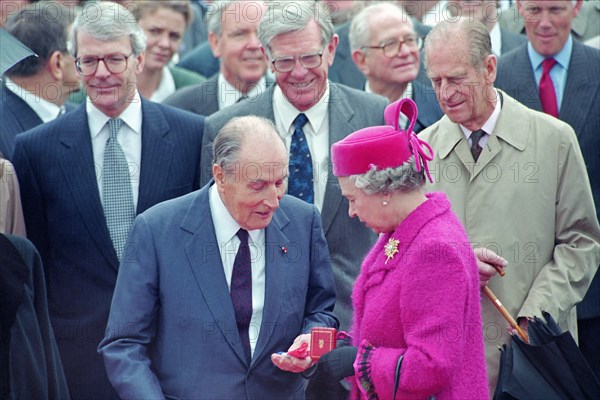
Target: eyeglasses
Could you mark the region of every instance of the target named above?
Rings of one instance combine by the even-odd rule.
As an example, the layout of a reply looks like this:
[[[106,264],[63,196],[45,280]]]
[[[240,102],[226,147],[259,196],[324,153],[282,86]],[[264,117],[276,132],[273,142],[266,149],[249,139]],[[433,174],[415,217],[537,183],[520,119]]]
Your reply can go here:
[[[398,55],[401,50],[402,46],[405,45],[413,49],[420,49],[422,45],[422,40],[420,37],[413,35],[407,35],[402,39],[389,41],[380,45],[376,46],[364,46],[360,48],[365,49],[365,48],[372,49],[382,49],[384,57],[392,58]]]
[[[116,53],[118,54],[111,54],[100,57],[90,56],[80,57],[76,59],[76,68],[80,75],[87,76],[92,75],[96,73],[99,62],[103,61],[105,66],[109,72],[116,74],[124,72],[127,68],[127,59],[134,54],[126,55]]]
[[[276,71],[282,73],[289,72],[293,70],[298,60],[305,69],[318,68],[322,63],[322,57],[324,49],[317,53],[314,53],[301,55],[297,57],[284,57],[272,59],[271,61]]]

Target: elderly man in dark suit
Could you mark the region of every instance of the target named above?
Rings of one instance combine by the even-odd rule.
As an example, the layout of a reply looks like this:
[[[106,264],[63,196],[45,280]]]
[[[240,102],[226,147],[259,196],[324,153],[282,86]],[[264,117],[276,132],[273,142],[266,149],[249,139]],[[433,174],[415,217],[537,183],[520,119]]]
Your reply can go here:
[[[79,84],[73,59],[67,50],[67,33],[71,22],[68,9],[56,3],[41,2],[22,8],[10,17],[7,23],[6,30],[35,52],[38,57],[30,57],[20,62],[8,71],[0,88],[0,153],[10,160],[14,146],[14,139],[16,135],[43,123],[51,121],[63,113],[65,109],[64,105],[70,93],[79,89]]]
[[[245,2],[237,0],[218,1],[210,6],[208,13],[209,41],[213,54],[220,59],[220,69],[218,73],[205,82],[184,88],[178,91],[165,100],[166,104],[202,115],[208,116],[230,105],[234,104],[243,98],[254,96],[266,90],[266,80],[265,75],[267,68],[266,61],[262,55],[257,35],[257,29],[266,7],[262,2]]]
[[[352,51],[349,39],[349,35],[351,20],[336,28],[336,33],[339,37],[339,44],[336,52],[336,56],[329,72],[329,79],[334,82],[343,84],[363,91],[366,78],[353,61],[352,56]],[[425,37],[431,28],[421,22],[413,16],[409,16],[416,34],[421,38]],[[357,11],[371,3],[381,3],[377,1],[361,1],[355,1],[354,7]],[[419,80],[428,85],[429,83],[424,69],[422,66],[419,75]],[[404,8],[401,0],[397,0],[393,2]]]
[[[352,20],[349,37],[354,62],[367,79],[364,88],[366,92],[374,93],[387,97],[391,103],[402,98],[412,98],[418,106],[418,116],[413,129],[417,133],[440,119],[443,115],[432,88],[428,85],[422,83],[417,80],[421,63],[420,51],[422,40],[415,31],[411,20],[403,9],[394,3],[381,3],[368,6],[359,12]],[[400,126],[404,129],[408,128],[409,120],[401,113]]]
[[[129,251],[124,245],[135,215],[160,202],[183,195],[199,188],[200,147],[204,118],[140,99],[135,80],[143,67],[145,42],[143,32],[129,11],[117,4],[105,1],[87,6],[74,24],[69,45],[88,96],[88,101],[75,110],[54,121],[17,136],[13,160],[21,186],[23,207],[28,236],[40,251],[46,270],[50,314],[72,399],[118,398],[107,378],[102,360],[95,350],[104,333],[120,260]]]
[[[568,1],[519,1],[517,5],[525,20],[525,27],[529,43],[500,58],[498,65],[498,74],[496,85],[527,106],[536,110],[547,112],[566,122],[575,130],[586,165],[598,216],[600,208],[600,158],[598,154],[600,147],[600,76],[597,69],[600,64],[600,51],[584,45],[574,39],[571,32],[572,24],[582,6],[581,0],[576,2]],[[600,343],[597,339],[597,333],[600,328],[600,279],[597,275],[586,297],[578,308],[579,336],[581,349],[596,373],[600,375]]]
[[[335,310],[343,328],[348,328],[351,314],[350,296],[353,283],[359,270],[361,259],[375,239],[375,235],[358,221],[347,216],[348,202],[342,198],[341,191],[332,174],[329,158],[330,144],[361,128],[383,123],[383,111],[388,101],[381,97],[329,82],[328,73],[338,42],[326,9],[319,3],[307,2],[279,2],[269,5],[268,18],[263,18],[258,31],[265,55],[269,60],[278,84],[259,96],[245,100],[207,118],[203,143],[203,157],[212,158],[209,145],[223,125],[233,117],[252,114],[265,117],[275,122],[279,133],[284,139],[290,151],[290,172],[288,192],[315,204],[322,214],[323,226],[330,251],[337,292],[337,301]],[[210,177],[211,165],[204,161],[202,176],[205,183]]]
[[[153,207],[136,218],[129,243],[135,250],[121,263],[106,335],[100,347],[110,379],[122,398],[139,399],[177,398],[182,399],[304,399],[304,382],[299,373],[312,365],[311,360],[275,354],[282,351],[292,350],[310,341],[310,327],[321,326],[338,327],[332,312],[335,300],[333,276],[317,207],[285,194],[288,156],[286,148],[271,121],[254,115],[231,119],[215,139],[214,180],[198,191]],[[252,176],[245,174],[247,167],[253,170]]]

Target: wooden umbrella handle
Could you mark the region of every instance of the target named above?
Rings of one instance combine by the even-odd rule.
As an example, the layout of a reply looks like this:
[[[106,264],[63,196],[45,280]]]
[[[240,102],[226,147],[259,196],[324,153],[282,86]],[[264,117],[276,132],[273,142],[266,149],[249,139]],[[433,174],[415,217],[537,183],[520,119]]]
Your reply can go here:
[[[518,324],[517,322],[510,314],[500,301],[495,295],[489,288],[488,286],[484,286],[482,290],[486,295],[492,302],[497,309],[509,323],[512,328],[514,328],[525,343],[529,343],[528,336]]]

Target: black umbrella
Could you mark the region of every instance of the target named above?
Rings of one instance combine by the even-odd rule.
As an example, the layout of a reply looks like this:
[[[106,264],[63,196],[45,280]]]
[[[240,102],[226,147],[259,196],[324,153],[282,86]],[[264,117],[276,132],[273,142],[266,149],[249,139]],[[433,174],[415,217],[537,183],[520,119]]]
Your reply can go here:
[[[35,53],[15,38],[3,28],[0,28],[0,76],[4,75],[5,72],[22,60],[30,56],[37,56]]]
[[[548,313],[543,312],[544,321],[537,317],[529,321],[528,327],[529,339],[529,345],[516,335],[512,336],[510,346],[503,345],[501,352],[500,370],[494,400],[521,399],[542,399],[546,400],[559,399],[600,399],[600,385],[569,332],[562,332],[556,323]]]

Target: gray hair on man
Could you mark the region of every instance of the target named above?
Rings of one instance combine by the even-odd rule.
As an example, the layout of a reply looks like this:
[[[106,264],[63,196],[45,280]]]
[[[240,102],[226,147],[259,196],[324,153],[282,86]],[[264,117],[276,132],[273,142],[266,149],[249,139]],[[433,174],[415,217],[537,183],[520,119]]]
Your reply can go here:
[[[373,16],[382,13],[398,13],[402,15],[402,21],[409,25],[414,32],[414,27],[411,19],[404,9],[404,8],[394,2],[384,2],[372,4],[362,9],[356,14],[352,20],[349,31],[349,41],[351,50],[353,51],[370,45],[371,33],[371,27],[369,24],[369,19]]]
[[[454,21],[440,21],[429,33],[425,39],[424,52],[425,50],[425,64],[427,67],[427,56],[429,47],[435,44],[448,42],[448,38],[454,38],[451,40],[466,40],[468,50],[469,60],[472,66],[476,68],[482,68],[486,57],[492,54],[491,39],[488,30],[482,22],[475,20],[470,20],[466,17],[462,17]]]
[[[320,28],[321,42],[323,46],[327,45],[334,34],[334,28],[331,15],[332,11],[325,5],[320,2],[302,1],[295,1],[279,1],[270,3],[268,11],[263,18],[258,29],[258,34],[259,40],[266,51],[271,55],[270,42],[278,35],[299,31],[305,28],[311,21],[315,21]]]
[[[258,134],[273,136],[273,140],[278,140],[284,144],[283,140],[277,132],[277,128],[271,120],[258,116],[251,115],[232,118],[223,126],[215,138],[213,145],[213,164],[218,164],[224,171],[230,171],[237,161],[244,143],[250,135],[254,136]]]
[[[125,36],[130,36],[133,53],[136,57],[146,50],[146,37],[133,14],[128,10],[119,4],[111,2],[103,2],[91,2],[86,5],[76,19],[71,29],[68,45],[69,51],[73,57],[77,58],[77,35],[79,31],[84,31],[96,39],[104,41],[109,41],[116,40]]]

